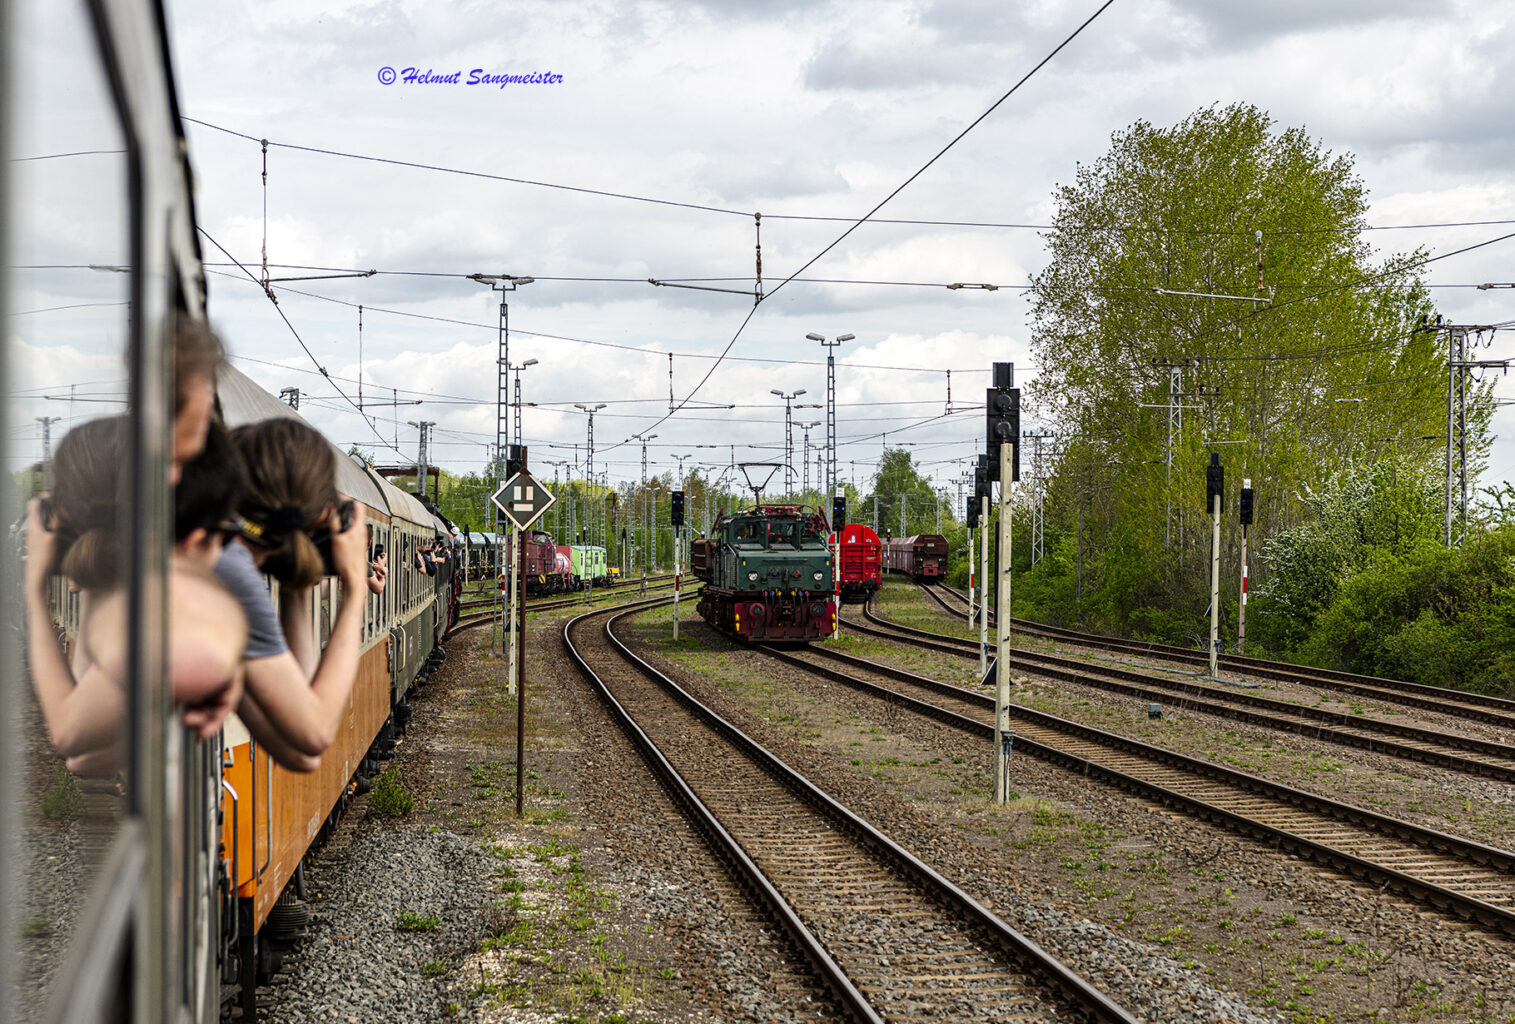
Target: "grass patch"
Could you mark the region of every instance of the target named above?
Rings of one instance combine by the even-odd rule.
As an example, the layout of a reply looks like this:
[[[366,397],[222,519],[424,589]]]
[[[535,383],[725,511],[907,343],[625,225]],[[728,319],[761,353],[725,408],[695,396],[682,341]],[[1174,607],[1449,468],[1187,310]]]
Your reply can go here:
[[[44,817],[53,820],[66,820],[77,814],[81,801],[81,792],[76,778],[62,766],[55,766],[53,770],[52,782],[40,801],[40,811]]]
[[[437,915],[429,914],[423,915],[408,909],[401,909],[396,922],[396,929],[401,931],[422,932],[430,932],[438,930],[441,925],[441,920]]]

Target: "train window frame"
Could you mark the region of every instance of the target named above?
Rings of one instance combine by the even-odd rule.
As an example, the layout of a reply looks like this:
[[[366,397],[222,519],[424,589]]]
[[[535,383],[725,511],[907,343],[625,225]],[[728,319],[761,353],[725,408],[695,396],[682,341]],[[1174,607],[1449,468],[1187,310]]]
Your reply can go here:
[[[175,894],[202,880],[185,873],[193,864],[174,855],[173,843],[185,838],[184,784],[199,765],[199,746],[186,744],[168,693],[167,576],[172,506],[167,479],[171,407],[169,337],[188,290],[197,307],[203,292],[180,274],[194,275],[199,254],[185,249],[189,209],[168,65],[155,61],[164,30],[155,4],[90,2],[76,6],[80,20],[66,29],[101,77],[100,110],[120,138],[121,172],[99,180],[118,187],[128,309],[121,355],[128,377],[127,462],[130,484],[119,521],[129,551],[124,590],[129,615],[125,659],[127,771],[119,826],[106,837],[89,888],[76,893],[77,929],[56,956],[53,978],[40,993],[43,1019],[102,1019],[123,1012],[166,1021],[198,1010],[199,983],[175,955],[205,922],[192,920]],[[27,887],[14,846],[6,845],[0,865],[0,962],[18,964],[14,908]],[[9,170],[18,120],[0,117],[0,221],[8,221],[21,203]],[[0,59],[13,68],[20,48],[19,17],[8,7],[0,13]],[[8,702],[27,684],[17,650],[9,649],[0,668],[0,693]],[[14,794],[0,797],[0,832],[11,842],[19,823]],[[4,771],[18,762],[15,726],[8,715],[0,740]],[[15,1019],[21,1005],[8,977],[0,1004],[0,1022]],[[12,266],[17,229],[9,222],[0,233],[3,266]],[[14,384],[8,343],[0,354],[0,385],[8,391]],[[0,106],[9,108],[18,95],[12,83],[0,83]],[[0,312],[10,312],[9,284],[0,273]],[[0,566],[7,594],[12,593],[14,565]]]
[[[367,589],[365,576],[364,617],[362,636],[362,642],[365,647],[372,638],[378,595]],[[366,534],[366,553],[369,574],[373,572],[376,529],[372,522],[367,522],[365,526]]]
[[[336,614],[337,594],[336,577],[324,574],[317,585],[317,600],[315,601],[316,627],[319,648],[324,651],[329,641],[333,622]]]

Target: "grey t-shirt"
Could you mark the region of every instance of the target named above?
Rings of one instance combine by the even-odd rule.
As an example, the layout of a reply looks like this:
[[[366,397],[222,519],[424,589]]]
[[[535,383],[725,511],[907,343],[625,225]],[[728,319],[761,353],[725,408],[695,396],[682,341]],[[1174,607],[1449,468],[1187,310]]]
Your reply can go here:
[[[248,622],[249,636],[244,658],[249,659],[271,657],[284,653],[288,648],[269,593],[268,587],[249,550],[240,542],[233,540],[226,544],[215,567],[215,574],[240,603]]]

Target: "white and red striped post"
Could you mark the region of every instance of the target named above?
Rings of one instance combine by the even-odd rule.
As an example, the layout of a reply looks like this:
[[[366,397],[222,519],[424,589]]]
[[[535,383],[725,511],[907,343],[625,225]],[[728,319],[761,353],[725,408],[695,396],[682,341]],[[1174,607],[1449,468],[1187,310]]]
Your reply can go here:
[[[1248,585],[1247,541],[1248,525],[1244,520],[1241,527],[1240,564],[1240,600],[1238,612],[1238,630],[1237,651],[1238,655],[1244,653],[1245,619]],[[1246,477],[1243,481],[1243,490],[1251,489],[1251,479]]]

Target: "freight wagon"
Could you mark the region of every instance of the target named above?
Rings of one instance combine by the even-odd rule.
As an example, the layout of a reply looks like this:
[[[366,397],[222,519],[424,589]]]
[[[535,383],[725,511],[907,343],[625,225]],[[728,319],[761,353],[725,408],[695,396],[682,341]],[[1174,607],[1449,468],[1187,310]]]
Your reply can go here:
[[[870,527],[860,524],[847,524],[839,535],[839,574],[840,594],[843,601],[853,603],[864,602],[876,592],[881,582],[881,544],[878,536]]]
[[[935,582],[946,576],[948,557],[948,547],[946,539],[940,535],[916,535],[911,537],[891,538],[884,542],[882,552],[882,571],[904,575],[920,582]]]

